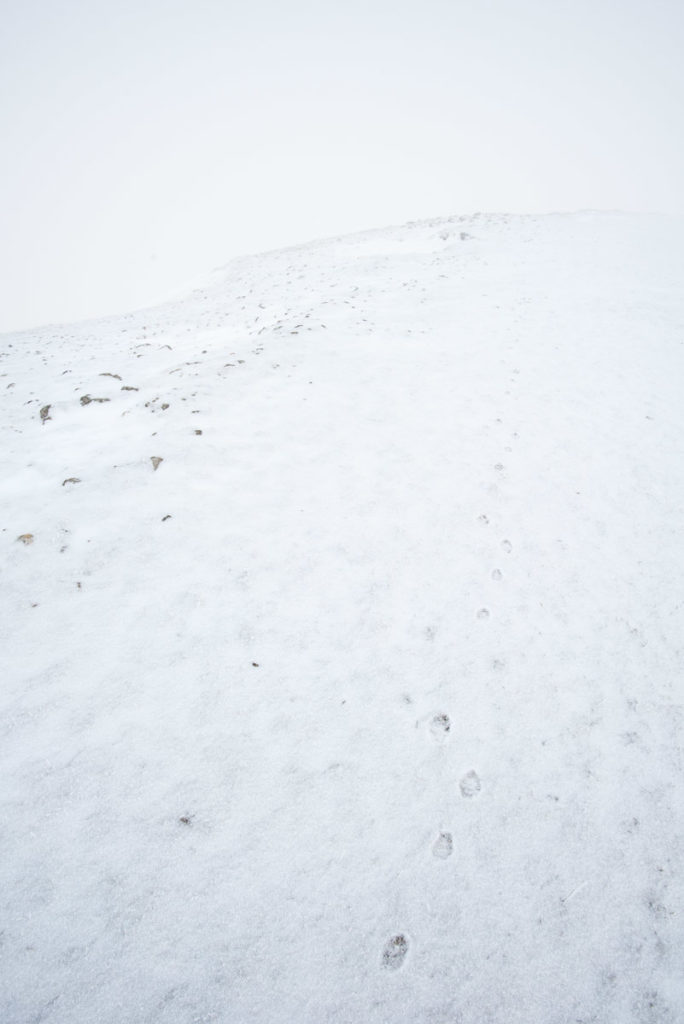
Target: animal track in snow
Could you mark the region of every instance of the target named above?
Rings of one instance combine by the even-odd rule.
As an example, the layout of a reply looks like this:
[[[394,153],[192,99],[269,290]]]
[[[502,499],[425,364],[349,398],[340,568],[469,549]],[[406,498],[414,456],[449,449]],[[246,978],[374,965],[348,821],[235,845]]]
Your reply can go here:
[[[462,797],[473,798],[481,791],[481,783],[479,777],[475,771],[471,770],[461,778],[459,785]]]
[[[490,616],[490,611],[486,608],[480,608],[477,613],[477,618],[481,620],[487,620]]]
[[[491,574],[492,580],[497,581],[502,581],[503,577],[502,571],[498,569],[494,569]]]
[[[510,541],[506,539],[501,541],[501,546],[506,553],[511,553],[512,549],[512,545]]]
[[[448,832],[441,832],[433,845],[432,850],[433,856],[439,859],[447,859],[453,853],[453,841],[452,834]]]
[[[400,968],[404,962],[408,949],[408,942],[403,934],[397,934],[389,939],[384,948],[382,956],[382,961],[383,967],[392,970],[396,970]]]
[[[430,730],[434,739],[438,741],[443,741],[450,731],[451,723],[449,716],[445,713],[441,713],[434,716],[430,723]]]

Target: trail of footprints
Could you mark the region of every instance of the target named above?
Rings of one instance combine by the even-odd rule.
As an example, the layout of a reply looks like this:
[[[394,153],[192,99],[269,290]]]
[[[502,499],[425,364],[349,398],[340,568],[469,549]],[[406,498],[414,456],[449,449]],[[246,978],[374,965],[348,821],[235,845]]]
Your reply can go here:
[[[400,933],[388,938],[382,953],[382,964],[385,969],[395,971],[402,967],[406,959],[409,946],[406,936]],[[443,744],[448,740],[451,729],[451,720],[447,712],[439,712],[430,719],[428,728],[434,743]],[[475,770],[471,769],[463,775],[459,781],[459,788],[462,799],[475,799],[481,791],[482,785],[480,778]],[[454,845],[452,832],[440,831],[432,845],[432,856],[439,860],[446,860],[452,856]],[[482,607],[476,613],[476,619],[486,621],[490,616],[489,609]],[[509,539],[502,539],[500,546],[504,553],[508,554],[512,553],[512,545]],[[498,582],[503,581],[503,572],[498,568],[491,570],[491,580]],[[481,524],[487,526],[490,521],[488,515],[482,514],[477,519]],[[505,468],[498,463],[495,470],[501,471]],[[494,668],[499,667],[502,663],[495,659]]]
[[[403,933],[398,933],[387,940],[382,953],[382,967],[390,971],[396,971],[402,967],[406,959],[409,946],[408,940]],[[434,715],[429,722],[429,731],[434,742],[441,744],[447,742],[451,729],[451,719],[447,713],[441,712]],[[446,860],[452,856],[454,848],[453,834],[448,831],[440,831],[432,845],[432,856],[439,860]],[[481,781],[476,771],[472,769],[463,775],[459,781],[459,790],[463,798],[472,799],[481,792]]]

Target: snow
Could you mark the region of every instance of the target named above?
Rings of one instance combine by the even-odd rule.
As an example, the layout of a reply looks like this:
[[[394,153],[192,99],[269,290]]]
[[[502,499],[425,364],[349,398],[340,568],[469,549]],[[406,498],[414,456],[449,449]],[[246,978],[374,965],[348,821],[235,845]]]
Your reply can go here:
[[[340,238],[233,262],[184,299],[127,316],[0,337],[2,613],[0,1019],[6,1024],[209,1024],[351,1024],[627,1024],[683,1020],[682,689],[684,485],[684,248],[681,221],[661,217],[588,213],[542,217],[455,217]]]

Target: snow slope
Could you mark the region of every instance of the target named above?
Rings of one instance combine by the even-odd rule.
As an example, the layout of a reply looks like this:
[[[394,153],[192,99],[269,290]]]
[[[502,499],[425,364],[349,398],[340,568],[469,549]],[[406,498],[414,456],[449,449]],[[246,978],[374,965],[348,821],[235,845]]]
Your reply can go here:
[[[683,727],[684,561],[684,245],[680,221],[616,214],[452,218],[323,242],[236,261],[182,301],[127,316],[0,337],[2,683],[1,687],[0,1018],[4,1024],[323,1024],[627,1024],[684,1020]]]

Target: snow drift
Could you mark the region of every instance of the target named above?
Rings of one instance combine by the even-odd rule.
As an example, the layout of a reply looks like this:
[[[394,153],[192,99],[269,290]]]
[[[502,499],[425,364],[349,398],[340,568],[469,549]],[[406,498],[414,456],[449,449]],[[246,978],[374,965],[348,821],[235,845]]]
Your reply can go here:
[[[573,216],[450,218],[318,243],[233,262],[182,301],[130,315],[0,337],[2,461],[2,776],[0,1016],[5,1024],[209,1024],[377,1024],[628,1024],[683,1019],[682,688],[684,485],[684,249],[680,222],[654,217],[581,213]]]

